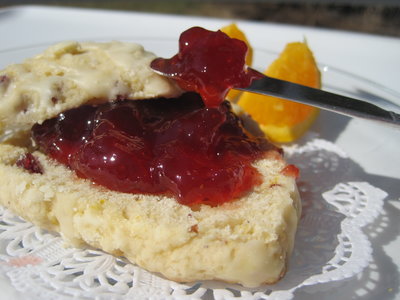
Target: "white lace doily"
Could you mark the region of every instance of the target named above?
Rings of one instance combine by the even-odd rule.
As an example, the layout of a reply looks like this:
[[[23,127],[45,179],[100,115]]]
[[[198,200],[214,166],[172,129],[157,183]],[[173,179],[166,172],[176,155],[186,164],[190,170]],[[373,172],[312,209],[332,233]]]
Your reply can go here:
[[[311,139],[303,145],[290,146],[285,149],[289,160],[301,168],[301,175],[298,183],[303,203],[303,214],[299,226],[294,251],[287,274],[278,284],[254,289],[246,289],[236,285],[229,285],[217,282],[200,282],[189,284],[178,284],[146,271],[123,260],[93,249],[78,249],[64,248],[60,237],[40,229],[15,216],[7,210],[0,207],[0,271],[4,272],[18,291],[29,294],[29,299],[45,300],[87,299],[211,299],[291,299],[296,289],[305,286],[312,286],[323,289],[325,283],[330,283],[348,278],[360,273],[372,260],[371,245],[362,228],[373,221],[381,212],[386,193],[365,182],[361,182],[351,176],[352,162],[343,151],[330,142],[319,139]]]

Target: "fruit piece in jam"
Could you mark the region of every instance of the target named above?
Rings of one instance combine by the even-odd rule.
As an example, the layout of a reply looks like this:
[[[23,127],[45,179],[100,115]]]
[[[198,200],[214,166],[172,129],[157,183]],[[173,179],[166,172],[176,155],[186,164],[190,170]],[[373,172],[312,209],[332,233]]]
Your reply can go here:
[[[247,45],[242,41],[237,39],[231,38],[221,31],[211,31],[198,27],[193,27],[182,33],[179,40],[179,52],[170,59],[156,58],[151,64],[152,69],[163,75],[174,79],[182,89],[199,93],[202,97],[207,107],[216,107],[225,100],[225,96],[231,88],[248,87],[253,79],[260,78],[261,75],[251,69],[247,69],[245,62],[247,50]]]
[[[15,162],[17,166],[22,168],[31,173],[43,174],[43,169],[40,163],[36,157],[35,157],[30,153],[28,152],[24,154]]]
[[[262,157],[266,150],[276,149],[264,139],[252,136],[242,126],[238,117],[231,112],[230,104],[226,101],[216,107],[206,107],[198,93],[187,93],[176,99],[156,99],[141,101],[126,100],[94,106],[84,106],[64,112],[57,117],[46,121],[42,125],[36,124],[33,128],[33,138],[41,150],[60,162],[75,170],[78,176],[89,179],[112,190],[131,193],[165,194],[173,196],[181,203],[187,205],[206,204],[214,206],[240,197],[261,182],[260,174],[250,163]]]

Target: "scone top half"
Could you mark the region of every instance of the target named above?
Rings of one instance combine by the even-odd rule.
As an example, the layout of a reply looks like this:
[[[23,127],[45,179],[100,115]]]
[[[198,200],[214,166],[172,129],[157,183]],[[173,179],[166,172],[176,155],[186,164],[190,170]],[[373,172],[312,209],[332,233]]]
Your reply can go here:
[[[30,130],[32,125],[53,117],[66,110],[90,103],[99,103],[121,99],[143,99],[161,97],[174,97],[180,95],[181,91],[174,82],[155,73],[149,67],[150,63],[156,56],[152,53],[144,50],[142,46],[134,43],[114,42],[102,43],[88,42],[84,43],[72,42],[63,42],[50,47],[41,54],[26,60],[22,63],[10,65],[0,72],[0,134],[16,131],[22,132]]]

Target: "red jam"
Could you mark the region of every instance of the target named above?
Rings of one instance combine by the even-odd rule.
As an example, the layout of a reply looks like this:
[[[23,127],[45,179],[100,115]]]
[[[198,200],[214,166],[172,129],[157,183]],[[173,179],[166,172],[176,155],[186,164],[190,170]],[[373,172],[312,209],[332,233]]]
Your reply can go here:
[[[199,27],[193,27],[182,33],[179,40],[179,53],[169,59],[158,58],[151,63],[152,68],[165,76],[173,78],[179,84],[181,88],[187,91],[195,91],[201,95],[207,107],[216,107],[224,101],[226,95],[231,88],[238,87],[245,87],[249,86],[252,80],[260,77],[259,73],[247,68],[245,63],[245,59],[247,51],[247,45],[242,41],[232,38],[220,31],[213,32]]]
[[[254,160],[261,157],[266,150],[275,148],[264,139],[251,136],[242,126],[240,121],[231,111],[230,104],[226,101],[216,107],[211,108],[205,107],[199,95],[194,93],[188,93],[176,99],[157,99],[141,101],[121,101],[95,106],[84,106],[64,112],[57,117],[46,121],[42,125],[36,124],[33,128],[33,138],[41,150],[53,158],[75,170],[78,175],[113,190],[130,193],[166,194],[174,196],[180,203],[188,205],[201,204],[218,205],[243,195],[260,182],[260,175],[251,164]]]
[[[296,180],[299,176],[300,171],[295,165],[289,164],[291,165],[287,165],[281,172],[283,175],[295,178]]]

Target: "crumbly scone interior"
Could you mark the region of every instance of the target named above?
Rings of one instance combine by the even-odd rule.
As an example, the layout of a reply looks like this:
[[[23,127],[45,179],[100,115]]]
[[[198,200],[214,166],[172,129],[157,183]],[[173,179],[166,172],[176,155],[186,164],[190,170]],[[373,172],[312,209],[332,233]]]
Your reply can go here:
[[[61,233],[67,244],[76,245],[87,244],[116,255],[124,255],[131,261],[148,270],[158,272],[173,280],[184,281],[215,279],[239,283],[251,287],[266,283],[274,283],[285,274],[288,257],[292,251],[294,237],[301,209],[294,177],[283,175],[281,171],[287,164],[274,150],[255,164],[265,181],[250,193],[240,199],[217,207],[201,206],[194,209],[178,203],[175,199],[164,196],[128,194],[111,191],[79,178],[73,172],[38,152],[32,154],[39,159],[44,171],[43,174],[32,174],[14,164],[19,157],[26,152],[25,148],[10,145],[0,144],[0,202],[19,215],[41,227]]]

